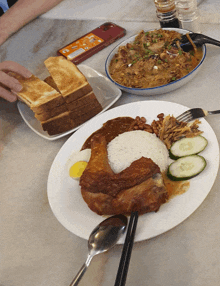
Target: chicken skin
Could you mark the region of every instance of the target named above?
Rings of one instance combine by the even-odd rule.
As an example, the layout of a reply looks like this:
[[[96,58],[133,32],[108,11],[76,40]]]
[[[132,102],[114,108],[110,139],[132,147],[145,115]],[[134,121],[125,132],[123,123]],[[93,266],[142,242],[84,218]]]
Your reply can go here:
[[[107,144],[104,136],[100,135],[92,137],[91,146],[91,157],[87,166],[80,179],[81,192],[84,200],[88,205],[90,209],[100,215],[129,214],[133,211],[137,211],[141,214],[158,210],[161,204],[167,200],[168,196],[167,192],[164,186],[162,176],[160,172],[160,168],[151,159],[143,157],[133,162],[129,167],[117,174],[113,172],[108,162]]]

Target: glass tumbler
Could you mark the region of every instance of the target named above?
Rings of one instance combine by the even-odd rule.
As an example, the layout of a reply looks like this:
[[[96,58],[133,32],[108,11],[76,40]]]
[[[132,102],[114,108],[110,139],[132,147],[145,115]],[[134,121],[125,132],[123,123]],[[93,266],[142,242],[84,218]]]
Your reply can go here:
[[[197,7],[197,0],[175,0],[176,7],[177,11],[177,15],[183,29],[186,29],[193,32],[201,32],[200,30],[199,19],[199,15]]]

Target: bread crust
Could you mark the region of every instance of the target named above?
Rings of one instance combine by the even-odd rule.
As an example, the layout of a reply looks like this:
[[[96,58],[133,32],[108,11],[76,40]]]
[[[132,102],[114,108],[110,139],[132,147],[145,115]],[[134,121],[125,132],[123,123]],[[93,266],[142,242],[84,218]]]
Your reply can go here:
[[[68,111],[66,104],[64,104],[66,103],[62,104],[50,110],[46,111],[42,113],[35,113],[35,117],[40,121],[45,121],[60,114],[65,112]]]
[[[96,97],[94,93],[95,92],[89,92],[89,93],[80,98],[79,99],[69,103],[67,105],[68,110],[77,112],[78,109],[82,109],[89,110],[95,108],[97,106],[101,106]]]
[[[65,104],[65,102],[62,96],[63,95],[57,94],[57,95],[54,99],[52,95],[51,98],[48,97],[46,102],[43,102],[43,100],[40,100],[34,104],[31,104],[31,108],[34,112],[39,114],[44,112],[46,113],[52,109],[53,109],[60,106],[61,105]]]
[[[65,132],[74,128],[75,127],[74,124],[69,115],[69,112],[64,112],[64,113],[49,119],[49,120],[41,122],[42,127],[44,131],[47,131],[49,135],[54,135]]]
[[[64,99],[65,99],[66,103],[69,103],[74,101],[82,97],[92,91],[92,87],[91,86],[88,82],[86,83],[78,89],[67,95],[63,95]]]
[[[100,106],[96,106],[96,107],[90,110],[85,113],[85,111],[80,112],[82,113],[76,113],[78,114],[71,112],[70,111],[70,116],[73,121],[75,126],[78,126],[82,124],[96,115],[100,112],[101,112],[102,108]]]

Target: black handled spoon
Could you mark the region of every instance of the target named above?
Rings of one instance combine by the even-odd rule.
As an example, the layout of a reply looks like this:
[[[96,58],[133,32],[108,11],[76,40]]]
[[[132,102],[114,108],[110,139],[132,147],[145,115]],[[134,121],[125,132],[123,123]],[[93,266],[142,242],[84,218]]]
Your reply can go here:
[[[206,43],[218,46],[220,46],[220,41],[214,39],[202,34],[196,33],[190,33],[188,34],[192,41],[196,46],[201,46]],[[182,35],[180,39],[175,39],[172,45],[176,46],[176,42],[179,41],[180,45],[181,48],[186,52],[192,49],[193,48],[192,44],[189,40],[187,36],[188,35]]]

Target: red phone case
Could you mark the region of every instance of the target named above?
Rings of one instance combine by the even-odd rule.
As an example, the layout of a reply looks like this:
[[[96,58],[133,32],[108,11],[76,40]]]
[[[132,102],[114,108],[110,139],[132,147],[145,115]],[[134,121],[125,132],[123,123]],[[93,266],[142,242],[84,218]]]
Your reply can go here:
[[[74,63],[78,64],[85,60],[104,48],[112,43],[126,34],[126,30],[123,28],[111,22],[107,22],[71,43],[65,46],[57,51],[57,55],[63,56]]]

